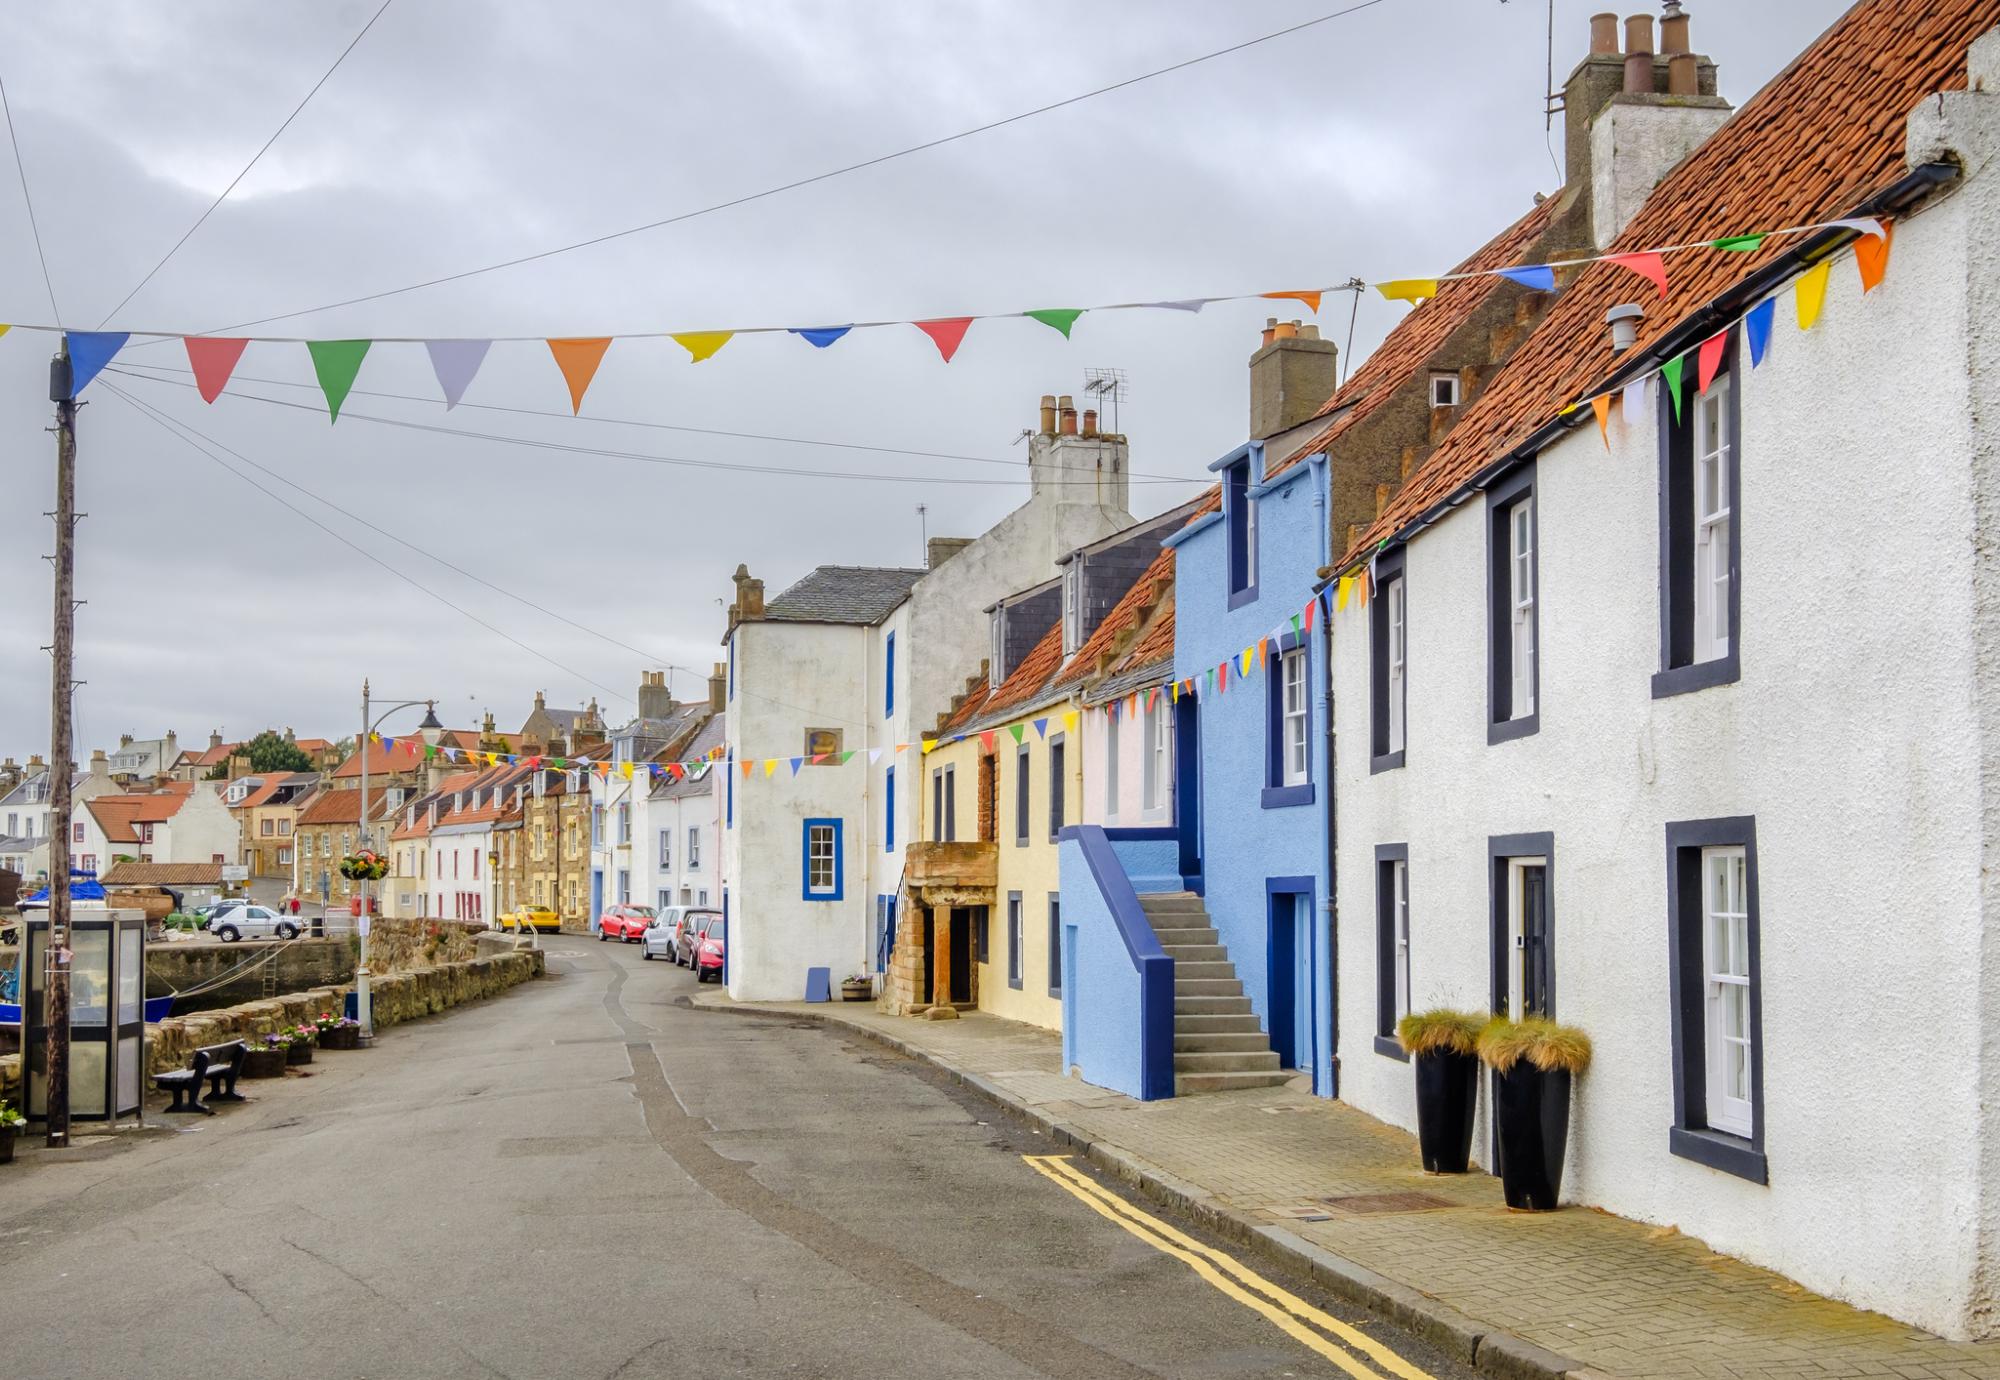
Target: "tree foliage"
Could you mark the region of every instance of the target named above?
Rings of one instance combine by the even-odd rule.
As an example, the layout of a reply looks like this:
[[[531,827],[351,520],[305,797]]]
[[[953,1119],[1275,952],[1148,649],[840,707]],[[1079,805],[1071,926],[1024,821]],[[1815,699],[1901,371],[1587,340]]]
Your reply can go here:
[[[313,760],[293,742],[289,742],[270,729],[261,732],[244,745],[242,750],[249,760],[250,769],[254,772],[302,772],[314,769]]]

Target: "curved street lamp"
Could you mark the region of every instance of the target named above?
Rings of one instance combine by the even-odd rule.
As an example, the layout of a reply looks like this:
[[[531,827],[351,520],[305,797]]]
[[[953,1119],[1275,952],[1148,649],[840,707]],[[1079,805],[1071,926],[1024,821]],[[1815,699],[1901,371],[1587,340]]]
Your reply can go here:
[[[419,725],[419,732],[428,746],[435,747],[443,735],[443,726],[435,714],[435,700],[409,699],[389,705],[373,716],[370,683],[364,678],[362,701],[362,733],[358,743],[361,766],[360,778],[359,831],[363,839],[367,839],[369,780],[369,750],[373,733],[391,714],[421,705],[426,708],[426,715]],[[356,1014],[360,1029],[359,1042],[365,1046],[373,1040],[369,953],[370,909],[369,878],[360,880],[360,912],[357,918],[360,946],[356,975]]]

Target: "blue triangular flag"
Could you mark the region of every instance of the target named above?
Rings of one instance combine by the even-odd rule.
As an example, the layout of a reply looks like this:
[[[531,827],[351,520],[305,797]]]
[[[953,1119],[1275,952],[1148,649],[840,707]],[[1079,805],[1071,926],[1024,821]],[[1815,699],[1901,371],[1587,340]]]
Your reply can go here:
[[[380,744],[385,754],[391,753],[395,750],[396,744],[394,739],[386,736],[381,739]]]
[[[71,399],[78,395],[118,353],[129,339],[129,332],[67,332],[66,337],[72,370]]]
[[[1033,725],[1039,737],[1045,738],[1049,720],[1045,717],[1033,720]]]
[[[799,757],[793,757],[789,759],[789,763],[792,775],[796,776],[801,769],[803,758]]]
[[[1555,273],[1552,267],[1545,265],[1532,265],[1499,270],[1500,275],[1529,288],[1539,291],[1553,291],[1555,287]]]
[[[1750,347],[1753,369],[1761,364],[1769,344],[1776,304],[1776,298],[1767,298],[1748,313],[1744,321]]]
[[[823,328],[791,328],[791,332],[802,337],[818,348],[826,348],[840,339],[851,330],[851,326]]]

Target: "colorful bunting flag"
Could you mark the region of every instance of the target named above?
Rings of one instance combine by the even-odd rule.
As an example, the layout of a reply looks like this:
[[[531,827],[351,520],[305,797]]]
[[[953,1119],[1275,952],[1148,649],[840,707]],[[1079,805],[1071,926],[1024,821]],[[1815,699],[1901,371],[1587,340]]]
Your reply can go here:
[[[1554,267],[1546,265],[1533,265],[1501,270],[1499,275],[1536,291],[1550,292],[1555,290],[1556,282]]]
[[[763,764],[764,775],[767,779],[773,776],[779,764],[778,759],[773,758],[771,759],[764,759]]]
[[[549,339],[545,342],[565,378],[572,399],[573,415],[580,414],[581,400],[593,379],[611,342],[610,337]]]
[[[1226,661],[1218,666],[1213,673],[1216,678],[1217,693],[1226,694],[1228,689],[1229,672],[1230,662]]]
[[[747,780],[751,777],[755,767],[755,763],[748,759],[744,759],[739,764],[742,776]]]
[[[869,749],[869,762],[871,766],[878,762],[883,753],[884,749],[880,748]]]
[[[1265,299],[1282,300],[1296,300],[1306,305],[1311,312],[1315,314],[1319,312],[1323,292],[1316,290],[1302,291],[1275,291],[1262,294]]]
[[[936,745],[936,739],[930,738],[924,738],[921,743],[921,750],[926,755],[933,751]]]
[[[328,340],[307,342],[315,373],[329,407],[331,423],[337,421],[338,413],[353,384],[372,342],[367,340]]]
[[[1893,240],[1893,223],[1882,222],[1879,234],[1863,237],[1854,243],[1854,252],[1864,295],[1880,284],[1885,276]]]
[[[1355,578],[1351,575],[1344,575],[1339,578],[1337,589],[1337,609],[1344,611],[1349,603]]]
[[[1142,304],[1151,308],[1197,313],[1212,299],[1202,298],[1193,299],[1165,300]]]
[[[1639,421],[1644,413],[1647,376],[1643,375],[1626,383],[1621,401],[1621,412],[1625,425],[1630,426]]]
[[[205,402],[212,404],[225,388],[248,342],[247,338],[192,337],[184,337],[184,344],[199,394]]]
[[[1610,449],[1608,438],[1608,421],[1611,404],[1610,396],[1606,394],[1592,398],[1591,403],[1596,417],[1604,447],[1608,453]]]
[[[1719,370],[1729,342],[1729,329],[1725,328],[1702,343],[1699,348],[1697,362],[1698,394],[1705,394]]]
[[[951,362],[974,318],[969,316],[916,322],[912,323],[933,340],[944,362]]]
[[[693,362],[697,363],[707,360],[719,351],[736,333],[732,330],[677,333],[670,337],[684,347],[690,354]]]
[[[1060,332],[1066,339],[1070,338],[1071,329],[1076,320],[1083,314],[1083,309],[1042,309],[1030,310],[1022,313],[1027,317],[1038,321]]]
[[[788,759],[792,777],[796,777],[802,766],[803,762],[803,758],[795,756]]]
[[[1728,252],[1751,252],[1761,247],[1767,237],[1760,233],[1748,234],[1721,238],[1710,242],[1713,248]]]
[[[1009,726],[1010,734],[1017,745],[1023,741],[1026,724],[1017,722]]]
[[[437,339],[424,342],[448,411],[456,407],[479,370],[491,346],[491,340],[455,339]]]
[[[72,374],[70,397],[75,398],[118,353],[129,339],[129,332],[74,332],[65,333]]]
[[[1438,279],[1403,279],[1374,284],[1377,290],[1385,299],[1392,301],[1405,301],[1417,304],[1436,295],[1438,287]]]
[[[1371,585],[1371,576],[1366,568],[1356,573],[1355,582],[1355,590],[1357,601],[1357,607],[1365,607],[1368,603]]]
[[[1033,720],[1033,725],[1037,732],[1039,738],[1045,738],[1049,720],[1045,717]]]
[[[1889,234],[1888,224],[1882,220],[1870,217],[1861,217],[1835,220],[1829,224],[1851,229],[1862,235],[1878,238],[1887,238]]]
[[[1761,364],[1768,348],[1776,306],[1776,298],[1766,298],[1755,306],[1746,316],[1744,321],[1751,357],[1753,369]]]
[[[1078,715],[1076,711],[1068,711],[1062,716],[1065,729],[1074,735],[1078,724]]]
[[[816,328],[790,328],[792,333],[800,336],[817,348],[824,349],[844,337],[853,328],[850,326]]]
[[[1670,392],[1676,422],[1680,421],[1682,408],[1682,387],[1685,359],[1685,354],[1669,360],[1661,369],[1661,376]]]
[[[1800,330],[1809,330],[1820,316],[1825,300],[1832,262],[1826,259],[1804,273],[1796,281],[1796,304]]]
[[[988,730],[978,734],[984,755],[992,755],[995,750],[995,730]]]
[[[1654,283],[1661,298],[1668,296],[1668,279],[1663,256],[1655,251],[1606,256],[1607,261],[1621,265]]]
[[[633,768],[634,764],[630,762],[621,763],[621,775],[625,780],[630,781],[633,775]],[[489,763],[491,760],[491,754],[489,754]]]

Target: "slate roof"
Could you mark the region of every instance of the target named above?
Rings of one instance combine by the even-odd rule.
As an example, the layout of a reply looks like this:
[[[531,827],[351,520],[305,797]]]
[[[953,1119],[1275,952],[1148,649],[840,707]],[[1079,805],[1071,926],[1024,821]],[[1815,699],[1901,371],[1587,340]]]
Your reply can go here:
[[[1162,600],[1166,606],[1166,655],[1171,656],[1173,632],[1171,613],[1174,587],[1175,553],[1172,548],[1162,549],[1149,567],[1105,617],[1057,676],[1057,686],[1079,684],[1097,673],[1100,661],[1113,653],[1120,643],[1144,626]],[[1131,663],[1128,655],[1105,669],[1112,672]],[[1155,629],[1148,629],[1146,641],[1156,642]],[[1196,509],[1197,516],[1210,510],[1205,504]]]
[[[891,568],[820,566],[766,604],[766,620],[871,625],[879,623],[907,596],[910,589],[927,571],[921,568]]]
[[[697,760],[726,743],[726,721],[723,715],[712,715],[678,753],[678,760]],[[713,767],[698,778],[691,774],[678,781],[665,782],[653,788],[650,799],[671,799],[710,793],[717,768]]]
[[[1690,155],[1661,183],[1611,249],[1613,253],[1852,216],[1904,176],[1907,115],[1926,95],[1965,87],[1968,44],[2000,22],[2000,0],[1862,0]],[[1800,248],[1800,237],[1780,237],[1749,253],[1693,250],[1667,258],[1671,295],[1664,304],[1632,272],[1613,264],[1591,264],[1566,283],[1544,321],[1337,564],[1347,569],[1382,539],[1397,535],[1557,418],[1564,406],[1598,392],[1616,379],[1603,325],[1606,309],[1624,301],[1644,301],[1649,315],[1639,324],[1637,347],[1619,357],[1629,370],[1654,344],[1711,301]]]

